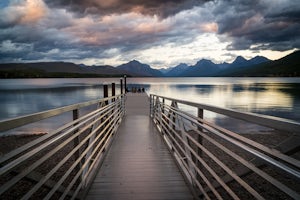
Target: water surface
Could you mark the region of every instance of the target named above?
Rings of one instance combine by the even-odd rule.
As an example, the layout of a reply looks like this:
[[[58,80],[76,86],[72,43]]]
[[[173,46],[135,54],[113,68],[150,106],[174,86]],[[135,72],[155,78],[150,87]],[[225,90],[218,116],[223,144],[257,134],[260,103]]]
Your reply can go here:
[[[260,113],[300,121],[300,78],[127,78],[128,87],[145,87],[147,94],[152,93],[164,96],[170,97],[227,108],[250,112]],[[120,93],[119,85],[120,78],[81,78],[77,79],[0,79],[0,120],[24,115],[54,108],[95,99],[102,97],[102,90],[103,84],[110,84],[115,81],[117,90],[116,93]],[[47,128],[38,128],[46,132],[54,126],[50,123],[56,123],[58,119],[53,119],[52,121],[45,123]],[[216,121],[220,117],[208,112],[204,115]],[[188,112],[196,112],[192,108],[184,107]],[[61,122],[65,121],[60,119]],[[65,119],[65,117],[60,118]]]

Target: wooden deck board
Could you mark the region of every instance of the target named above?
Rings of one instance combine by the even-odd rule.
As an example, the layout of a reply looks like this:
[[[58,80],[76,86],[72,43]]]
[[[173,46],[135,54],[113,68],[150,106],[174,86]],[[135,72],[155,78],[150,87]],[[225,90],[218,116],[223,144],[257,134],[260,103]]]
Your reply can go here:
[[[128,94],[126,104],[126,115],[119,129],[113,144],[109,150],[107,156],[90,189],[86,199],[90,200],[95,199],[142,199],[151,199],[155,200],[164,199],[194,199],[171,155],[152,123],[149,117],[149,102],[146,94]]]

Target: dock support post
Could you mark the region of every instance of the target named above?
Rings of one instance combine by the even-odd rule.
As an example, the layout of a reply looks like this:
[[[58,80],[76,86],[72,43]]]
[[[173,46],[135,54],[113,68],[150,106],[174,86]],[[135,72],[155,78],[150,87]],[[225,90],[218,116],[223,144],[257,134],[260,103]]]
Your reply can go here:
[[[125,95],[127,92],[127,78],[125,74],[124,77],[124,83],[125,91]]]
[[[112,83],[112,96],[115,96],[115,83]],[[116,100],[113,98],[112,101],[113,102]]]
[[[106,85],[103,85],[103,96],[104,98],[108,97],[108,85],[104,84]],[[105,105],[108,105],[108,101],[105,101]]]
[[[123,81],[121,77],[120,82],[120,91],[122,95],[123,93]]]

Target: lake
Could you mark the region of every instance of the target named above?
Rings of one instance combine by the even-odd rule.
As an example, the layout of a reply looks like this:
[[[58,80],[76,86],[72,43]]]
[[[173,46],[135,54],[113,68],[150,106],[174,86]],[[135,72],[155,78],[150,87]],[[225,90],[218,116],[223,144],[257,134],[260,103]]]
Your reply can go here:
[[[144,87],[147,93],[151,93],[201,103],[244,111],[264,114],[300,121],[300,78],[208,78],[127,78],[128,87]],[[120,93],[119,83],[121,78],[77,78],[75,79],[0,79],[0,120],[24,115],[54,108],[95,99],[102,97],[102,90],[103,84],[107,84],[116,83],[116,94]],[[206,113],[205,117],[212,119],[218,118],[213,113]],[[45,124],[46,130],[35,130],[38,131],[49,131],[50,122]],[[190,112],[195,112],[190,108],[183,108]],[[52,124],[58,120],[51,121]]]

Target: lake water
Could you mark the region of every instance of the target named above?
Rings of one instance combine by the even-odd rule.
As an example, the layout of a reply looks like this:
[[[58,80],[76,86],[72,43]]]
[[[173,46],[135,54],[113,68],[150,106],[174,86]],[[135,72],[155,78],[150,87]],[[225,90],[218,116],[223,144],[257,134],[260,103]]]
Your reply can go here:
[[[144,87],[147,93],[152,93],[175,98],[227,108],[250,112],[260,113],[300,121],[300,78],[127,78],[128,87]],[[86,79],[0,79],[0,120],[24,115],[54,108],[95,99],[102,97],[102,90],[103,84],[107,84],[116,83],[116,93],[120,94],[119,84],[121,79],[117,78],[92,78]],[[206,117],[213,119],[217,117],[211,113],[206,113]],[[188,108],[184,108],[188,111],[194,112]]]

